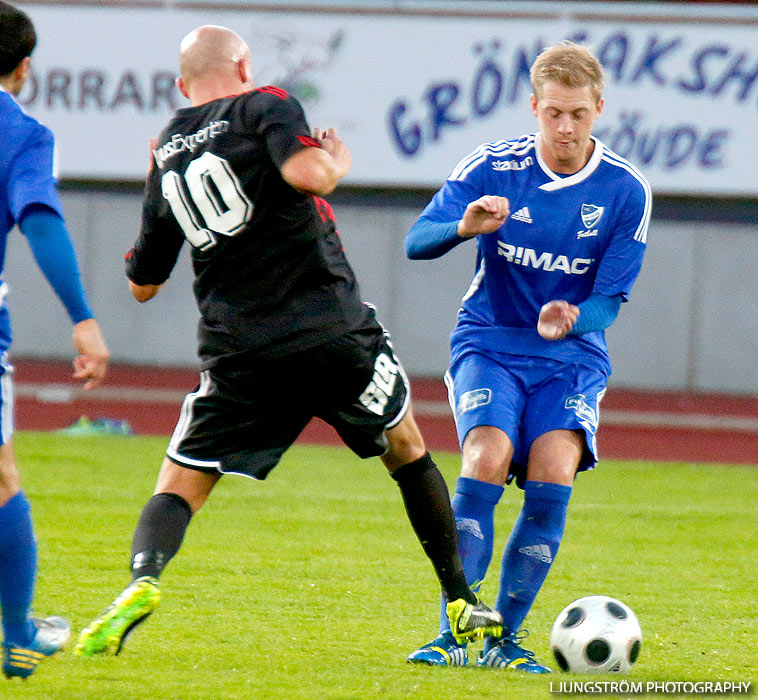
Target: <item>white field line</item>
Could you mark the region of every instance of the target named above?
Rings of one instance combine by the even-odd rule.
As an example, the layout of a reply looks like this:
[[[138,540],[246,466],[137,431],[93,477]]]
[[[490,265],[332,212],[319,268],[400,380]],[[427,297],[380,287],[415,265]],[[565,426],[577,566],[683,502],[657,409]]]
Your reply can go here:
[[[187,392],[181,390],[159,389],[147,387],[107,386],[99,388],[90,393],[66,384],[17,383],[14,388],[17,397],[35,399],[42,403],[66,403],[76,400],[109,401],[129,403],[157,403],[177,405],[181,404]],[[605,409],[600,412],[601,425],[659,428],[683,428],[701,430],[715,430],[750,433],[758,433],[758,417],[687,413],[671,413],[651,411],[630,411],[614,409]],[[423,417],[450,417],[452,412],[447,401],[414,400],[414,413]]]

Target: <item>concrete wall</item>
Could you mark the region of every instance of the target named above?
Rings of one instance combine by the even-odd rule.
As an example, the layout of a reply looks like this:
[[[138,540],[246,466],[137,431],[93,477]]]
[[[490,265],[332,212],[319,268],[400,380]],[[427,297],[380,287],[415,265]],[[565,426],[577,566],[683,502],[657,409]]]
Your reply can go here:
[[[758,343],[758,308],[755,304],[754,260],[758,259],[758,225],[666,221],[654,218],[650,228],[647,258],[631,299],[608,334],[614,368],[613,385],[644,388],[708,390],[758,394],[758,375],[755,371]],[[403,249],[403,237],[422,207],[416,203],[391,206],[355,195],[337,202],[335,209],[346,251],[360,279],[364,298],[378,306],[380,320],[389,328],[406,369],[414,375],[440,376],[447,366],[447,341],[460,300],[473,275],[474,245],[462,245],[438,261],[407,261]],[[141,193],[66,190],[62,194],[68,222],[79,254],[85,284],[115,360],[141,364],[195,365],[197,311],[192,297],[189,258],[185,249],[170,282],[153,301],[141,306],[130,297],[123,271],[123,258],[139,228]],[[15,231],[10,238],[5,278],[10,287],[9,304],[14,324],[14,356],[71,357],[70,323],[34,263],[22,235]]]

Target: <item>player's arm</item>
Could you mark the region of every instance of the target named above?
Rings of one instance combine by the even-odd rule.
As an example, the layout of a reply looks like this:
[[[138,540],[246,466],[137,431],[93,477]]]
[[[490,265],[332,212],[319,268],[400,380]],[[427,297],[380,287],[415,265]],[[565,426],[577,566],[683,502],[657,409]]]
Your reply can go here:
[[[138,239],[134,247],[129,250],[125,257],[126,265],[126,272],[130,293],[139,303],[144,303],[156,296],[167,280],[174,266],[182,244],[182,239],[174,240],[174,247],[168,251],[167,256],[163,254],[166,246],[162,245],[155,251],[149,241],[154,237],[143,232]],[[154,282],[149,280],[163,280]]]
[[[626,301],[629,293],[640,271],[646,246],[647,232],[650,219],[652,199],[648,182],[638,173],[631,173],[630,184],[626,189],[627,195],[612,233],[611,241],[600,260],[592,294],[578,306],[574,306],[563,300],[552,301],[542,307],[537,326],[540,335],[549,340],[560,340],[568,334],[577,335],[606,329],[614,322],[618,315],[622,302]]]
[[[139,285],[130,280],[129,281],[129,288],[132,295],[138,302],[143,303],[153,298],[158,292],[162,288],[163,284],[147,284]]]
[[[547,340],[560,340],[569,335],[575,335],[604,330],[612,325],[618,315],[622,301],[622,294],[610,296],[598,293],[593,293],[584,301],[575,306],[564,300],[554,300],[544,305],[540,311],[537,327],[539,334]]]
[[[73,245],[64,221],[58,212],[44,205],[33,205],[24,209],[18,226],[29,242],[35,261],[64,306],[74,325],[73,341],[78,354],[74,361],[74,378],[86,380],[85,390],[93,389],[102,382],[106,374],[109,352],[88,303]]]
[[[479,149],[466,156],[453,170],[443,186],[435,195],[407,235],[405,241],[406,255],[411,259],[433,259],[441,256],[465,240],[496,231],[503,226],[509,213],[509,202],[507,197],[489,194],[494,187],[488,178],[488,167],[485,160],[475,167],[465,167],[477,153]]]
[[[314,129],[313,134],[314,143],[290,156],[282,165],[280,171],[283,178],[292,187],[305,194],[322,196],[330,194],[336,187],[340,179],[348,173],[352,160],[348,148],[337,134],[336,129],[330,128],[324,131]]]
[[[457,235],[463,238],[471,238],[484,234],[492,233],[502,226],[510,213],[509,200],[505,197],[493,195],[485,195],[471,202],[467,206],[463,216],[457,223]]]
[[[168,279],[175,265],[185,237],[172,217],[167,211],[161,218],[161,207],[165,207],[164,200],[160,192],[160,180],[153,169],[154,162],[151,154],[146,197],[143,205],[142,222],[140,234],[134,245],[125,255],[125,265],[130,293],[138,302],[143,303],[155,297]],[[152,152],[158,142],[152,138],[150,144]]]
[[[429,207],[413,225],[406,236],[405,245],[406,254],[409,259],[432,259],[440,257],[465,240],[496,231],[503,225],[509,213],[509,203],[506,197],[487,195],[467,203],[461,218],[448,221],[438,221],[433,218],[434,214],[429,213]]]

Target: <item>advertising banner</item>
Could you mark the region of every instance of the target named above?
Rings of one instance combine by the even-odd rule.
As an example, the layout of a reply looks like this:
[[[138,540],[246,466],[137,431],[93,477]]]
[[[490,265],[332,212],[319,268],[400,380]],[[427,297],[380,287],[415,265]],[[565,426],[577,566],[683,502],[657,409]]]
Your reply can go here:
[[[756,164],[758,156],[758,17],[735,22],[668,18],[657,22],[615,15],[605,19],[578,20],[567,14],[557,21],[502,17],[411,15],[381,13],[256,11],[225,4],[224,9],[144,8],[20,5],[34,18],[40,38],[33,62],[34,76],[19,98],[27,111],[51,127],[57,136],[60,178],[139,180],[145,176],[148,138],[158,133],[175,109],[187,104],[175,88],[179,40],[200,24],[222,24],[239,32],[250,45],[257,85],[276,84],[300,98],[312,126],[335,126],[353,153],[354,165],[345,183],[358,186],[437,187],[461,158],[484,142],[513,138],[538,129],[530,107],[529,66],[542,48],[566,38],[591,44],[606,68],[605,108],[595,128],[598,138],[641,169],[658,193],[757,196]]]

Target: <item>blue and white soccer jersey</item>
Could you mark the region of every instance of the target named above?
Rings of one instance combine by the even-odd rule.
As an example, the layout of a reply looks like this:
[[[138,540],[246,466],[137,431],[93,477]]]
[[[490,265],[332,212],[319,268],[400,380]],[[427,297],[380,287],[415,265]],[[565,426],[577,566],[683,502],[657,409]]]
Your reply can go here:
[[[11,95],[0,89],[0,123],[4,126],[0,130],[0,274],[1,278],[5,259],[7,236],[29,206],[39,204],[46,206],[62,215],[62,207],[56,191],[56,183],[53,172],[54,150],[54,139],[51,131],[31,117],[26,115]],[[0,433],[3,443],[8,441],[12,433],[12,389],[10,383],[11,369],[7,362],[5,354],[11,343],[11,329],[9,316],[5,303],[6,286],[0,278],[0,386],[2,390],[0,400]]]
[[[577,385],[555,395],[558,412],[542,410],[545,418],[540,428],[529,422],[516,438],[525,445],[515,444],[517,458],[540,432],[564,427],[564,415],[586,432],[588,447],[593,453],[597,411],[596,402],[612,369],[603,331],[568,336],[561,341],[545,341],[536,330],[540,308],[550,300],[561,299],[578,305],[594,292],[626,299],[642,265],[651,208],[651,193],[647,182],[637,169],[595,139],[595,149],[587,164],[577,173],[564,177],[551,171],[540,156],[540,134],[530,134],[517,140],[484,144],[460,162],[421,215],[434,223],[460,220],[468,204],[486,194],[508,197],[511,213],[502,227],[492,234],[477,236],[476,275],[463,300],[451,341],[451,376],[459,405],[462,393],[489,388],[496,392],[532,394],[525,378],[506,381],[495,372],[488,384],[480,377],[481,386],[469,385],[471,372],[456,365],[455,358],[474,347],[482,357],[500,358],[509,372],[515,356],[525,358],[536,367],[542,360],[585,367],[591,376],[576,378]],[[491,424],[490,409],[457,412],[461,442],[472,426]],[[531,408],[527,397],[525,404],[502,408],[513,412],[512,423],[519,426]],[[585,420],[594,411],[595,421]]]

